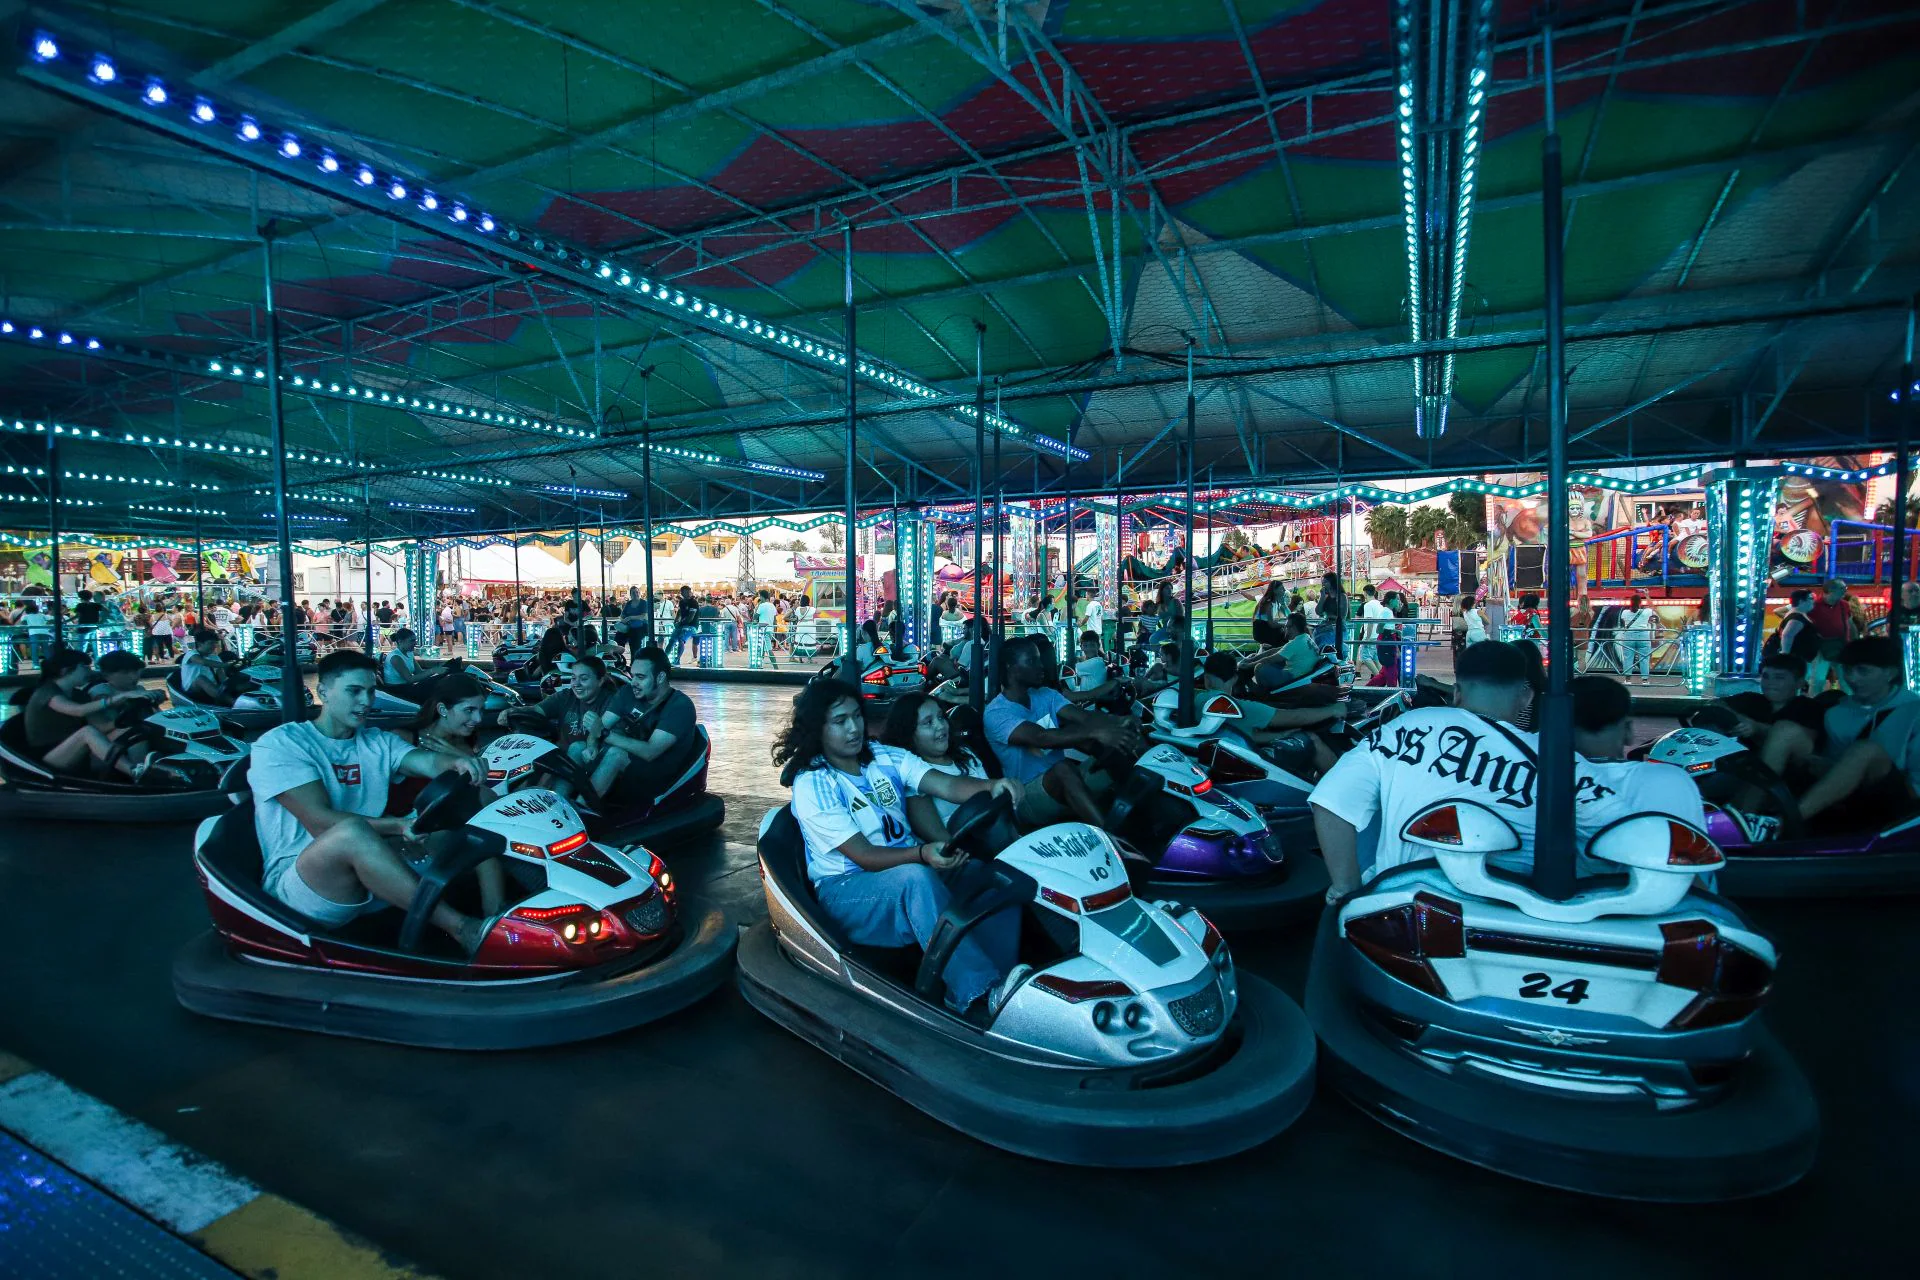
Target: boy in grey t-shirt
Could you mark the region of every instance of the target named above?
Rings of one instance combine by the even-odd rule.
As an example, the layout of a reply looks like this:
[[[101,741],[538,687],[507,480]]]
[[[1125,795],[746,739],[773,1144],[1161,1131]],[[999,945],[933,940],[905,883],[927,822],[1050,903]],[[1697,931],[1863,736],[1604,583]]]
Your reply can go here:
[[[284,724],[266,733],[254,746],[248,774],[263,862],[263,886],[268,894],[322,927],[337,927],[384,904],[404,908],[410,903],[419,880],[386,837],[409,835],[411,820],[384,816],[389,781],[395,774],[429,778],[451,769],[481,783],[480,769],[472,760],[417,748],[392,733],[363,726],[376,683],[376,663],[358,650],[338,650],[323,659],[318,670],[322,710],[315,721]],[[442,904],[434,910],[432,921],[471,954],[484,935],[485,924]]]

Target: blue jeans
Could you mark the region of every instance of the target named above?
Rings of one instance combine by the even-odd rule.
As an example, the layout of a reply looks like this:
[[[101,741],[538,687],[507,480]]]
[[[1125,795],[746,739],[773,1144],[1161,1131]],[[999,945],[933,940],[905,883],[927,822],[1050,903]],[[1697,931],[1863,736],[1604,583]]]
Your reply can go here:
[[[963,899],[995,882],[985,866],[968,861],[945,877],[923,864],[903,864],[880,871],[856,870],[818,882],[814,891],[824,910],[855,943],[874,946],[926,945],[932,938],[941,916],[956,897]],[[1018,951],[1020,908],[1008,907],[985,917],[962,937],[942,974],[950,1006],[964,1009],[992,989],[1013,966]]]
[[[676,626],[672,635],[669,646],[675,665],[681,664],[685,645],[688,640],[697,640],[698,630],[697,625],[683,624]]]

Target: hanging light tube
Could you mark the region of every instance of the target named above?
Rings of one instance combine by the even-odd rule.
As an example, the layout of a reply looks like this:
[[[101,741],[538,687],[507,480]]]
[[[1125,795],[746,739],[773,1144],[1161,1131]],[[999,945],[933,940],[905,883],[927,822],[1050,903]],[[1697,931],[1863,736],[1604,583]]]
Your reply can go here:
[[[458,199],[426,190],[424,182],[371,162],[342,162],[336,154],[333,168],[278,148],[250,146],[269,132],[279,137],[297,136],[303,131],[289,124],[263,124],[251,115],[201,96],[187,112],[142,103],[139,89],[126,86],[148,78],[117,67],[109,80],[88,73],[99,60],[73,59],[56,32],[37,31],[28,39],[20,74],[42,86],[75,97],[86,104],[395,221],[535,267],[545,275],[626,306],[636,306],[684,319],[699,327],[807,367],[845,370],[849,355],[809,335],[732,309],[675,285],[651,279],[538,228],[510,223]],[[854,353],[856,374],[869,381],[918,399],[939,400],[944,394],[925,383]],[[1091,458],[1087,451],[1030,430],[998,414],[988,414],[987,424],[1035,449],[1075,460]],[[939,407],[971,423],[972,412],[954,404]],[[205,127],[223,120],[236,124],[233,132]]]
[[[1408,276],[1407,308],[1411,341],[1458,337],[1493,44],[1494,0],[1447,0],[1443,3],[1396,0],[1393,20],[1397,54],[1396,115]],[[1444,434],[1454,381],[1453,353],[1418,356],[1413,361],[1415,434],[1430,439]]]

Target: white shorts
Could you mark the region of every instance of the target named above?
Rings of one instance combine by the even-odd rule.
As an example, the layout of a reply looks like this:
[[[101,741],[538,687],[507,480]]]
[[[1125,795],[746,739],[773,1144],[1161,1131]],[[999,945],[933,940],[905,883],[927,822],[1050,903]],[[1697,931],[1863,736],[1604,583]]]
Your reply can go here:
[[[375,901],[370,894],[357,903],[341,903],[325,898],[307,884],[297,871],[297,859],[290,859],[279,864],[263,881],[263,887],[268,895],[320,926],[331,928],[343,926],[359,916],[379,909],[384,905]]]

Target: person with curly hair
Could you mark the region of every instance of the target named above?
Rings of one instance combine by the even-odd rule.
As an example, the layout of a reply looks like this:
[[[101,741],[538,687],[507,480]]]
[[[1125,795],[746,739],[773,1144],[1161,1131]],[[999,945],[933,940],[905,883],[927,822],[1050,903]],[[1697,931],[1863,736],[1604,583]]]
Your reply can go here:
[[[845,682],[824,680],[809,683],[796,700],[792,720],[773,745],[773,759],[793,794],[792,811],[803,836],[808,876],[821,907],[855,943],[877,946],[927,945],[948,905],[983,888],[993,877],[943,841],[919,841],[905,811],[909,797],[918,794],[956,803],[990,792],[1020,802],[1024,791],[1017,782],[963,776],[937,769],[910,751],[890,745],[869,746],[859,693]],[[949,1010],[963,1014],[984,998],[989,1020],[1032,970],[1015,964],[1021,914],[1016,906],[989,915],[962,937],[942,974]]]

